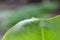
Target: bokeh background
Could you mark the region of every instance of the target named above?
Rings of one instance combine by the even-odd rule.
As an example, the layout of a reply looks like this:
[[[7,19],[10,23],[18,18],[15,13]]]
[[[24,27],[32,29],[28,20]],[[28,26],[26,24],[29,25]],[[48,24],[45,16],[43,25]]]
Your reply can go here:
[[[7,32],[9,28],[10,30],[10,27],[2,28],[4,29],[1,28],[2,26],[3,21],[4,23],[7,19],[7,15],[11,14],[16,10],[19,8],[19,9],[25,6],[27,6],[31,4],[35,4],[33,5],[38,4],[49,2],[56,2],[58,4],[58,8],[54,10],[53,11],[51,14],[44,15],[43,17],[49,18],[60,14],[60,0],[0,0],[0,26],[1,26],[0,29],[3,30],[1,30],[0,31],[0,40],[1,40],[1,39],[6,32],[6,30]],[[16,14],[17,14],[17,13],[16,12]]]

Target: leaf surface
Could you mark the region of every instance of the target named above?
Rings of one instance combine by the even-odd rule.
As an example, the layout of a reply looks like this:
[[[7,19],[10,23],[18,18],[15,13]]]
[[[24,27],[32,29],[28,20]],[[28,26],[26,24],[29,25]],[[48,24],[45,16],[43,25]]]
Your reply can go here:
[[[60,15],[52,18],[47,19],[35,18],[24,20],[18,23],[14,26],[6,33],[2,39],[3,40],[60,40]]]

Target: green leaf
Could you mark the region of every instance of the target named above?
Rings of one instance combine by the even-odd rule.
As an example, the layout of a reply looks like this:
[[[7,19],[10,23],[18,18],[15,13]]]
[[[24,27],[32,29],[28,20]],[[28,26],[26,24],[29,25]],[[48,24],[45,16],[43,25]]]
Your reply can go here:
[[[27,19],[22,21],[18,23],[14,26],[6,33],[2,39],[3,40],[60,40],[60,15],[52,18],[47,19],[37,18]]]
[[[35,4],[30,5],[20,8],[19,8],[15,11],[13,12],[15,13],[12,13],[7,16],[8,18],[8,20],[2,24],[4,26],[2,27],[8,26],[12,26],[16,24],[18,22],[22,20],[34,17],[39,18],[45,15],[53,12],[53,9],[54,11],[57,7],[57,4],[55,3],[46,3],[44,4],[39,4],[33,5]]]

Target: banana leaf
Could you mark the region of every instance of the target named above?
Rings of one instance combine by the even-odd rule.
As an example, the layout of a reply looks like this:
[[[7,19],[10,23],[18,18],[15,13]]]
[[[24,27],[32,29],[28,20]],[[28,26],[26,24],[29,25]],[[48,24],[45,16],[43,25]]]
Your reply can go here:
[[[3,36],[2,40],[60,40],[60,15],[57,16],[52,18],[47,19],[39,18],[34,18],[28,19],[21,21],[14,26]]]

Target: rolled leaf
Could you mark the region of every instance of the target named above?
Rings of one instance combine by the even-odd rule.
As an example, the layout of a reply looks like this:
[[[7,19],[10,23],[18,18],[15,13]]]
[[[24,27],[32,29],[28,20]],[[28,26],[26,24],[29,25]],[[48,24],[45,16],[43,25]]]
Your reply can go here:
[[[2,39],[3,40],[60,40],[60,15],[52,18],[47,19],[37,18],[28,19],[21,21],[14,26],[6,33]]]

